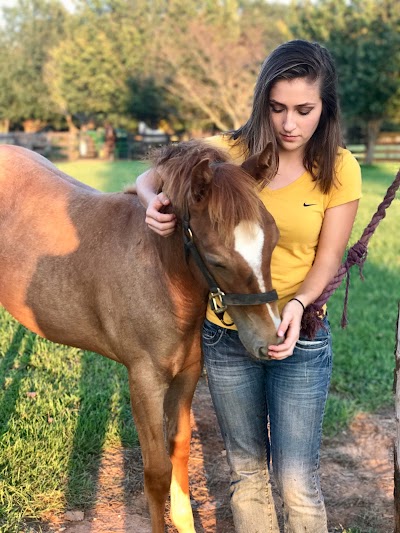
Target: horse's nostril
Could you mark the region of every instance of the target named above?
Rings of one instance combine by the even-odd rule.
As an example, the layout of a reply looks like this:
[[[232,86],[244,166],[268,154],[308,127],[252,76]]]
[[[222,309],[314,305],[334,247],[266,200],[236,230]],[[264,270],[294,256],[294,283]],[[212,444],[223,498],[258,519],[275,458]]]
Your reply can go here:
[[[269,360],[271,359],[269,355],[268,354],[268,347],[263,347],[259,349],[259,357],[257,357],[261,360]]]

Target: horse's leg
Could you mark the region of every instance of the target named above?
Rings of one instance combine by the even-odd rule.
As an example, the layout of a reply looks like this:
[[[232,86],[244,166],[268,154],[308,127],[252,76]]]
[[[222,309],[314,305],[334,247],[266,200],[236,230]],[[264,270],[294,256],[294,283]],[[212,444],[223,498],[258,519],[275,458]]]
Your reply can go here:
[[[190,412],[193,395],[201,372],[201,365],[200,360],[175,376],[171,384],[166,397],[165,408],[167,423],[167,433],[170,457],[173,467],[170,493],[171,503],[170,517],[179,533],[191,533],[195,532],[189,493],[188,465],[191,435],[190,418]]]
[[[165,523],[164,517],[166,500],[170,489],[172,466],[165,447],[163,419],[166,384],[160,384],[160,380],[155,376],[147,372],[131,372],[128,368],[131,402],[133,415],[140,443],[144,466],[144,487],[150,513],[152,529],[152,533],[164,533]]]

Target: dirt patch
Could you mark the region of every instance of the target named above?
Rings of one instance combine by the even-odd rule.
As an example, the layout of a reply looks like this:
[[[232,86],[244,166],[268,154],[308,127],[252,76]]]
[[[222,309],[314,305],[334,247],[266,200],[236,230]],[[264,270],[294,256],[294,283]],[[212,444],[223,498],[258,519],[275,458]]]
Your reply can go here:
[[[324,442],[321,460],[323,488],[327,506],[330,532],[341,532],[351,527],[359,533],[389,533],[393,531],[393,440],[395,433],[395,414],[388,411],[375,415],[361,415],[356,418],[349,429],[334,439]],[[61,517],[52,517],[48,525],[51,532],[79,533],[151,533],[150,523],[142,488],[142,467],[139,449],[115,449],[105,452],[100,471],[96,506],[85,513],[84,520],[79,522],[67,522]],[[192,420],[193,433],[190,462],[191,497],[197,533],[234,533],[228,495],[228,470],[222,441],[219,434],[206,382],[201,378],[194,398]],[[169,523],[166,530],[171,533],[176,531]]]

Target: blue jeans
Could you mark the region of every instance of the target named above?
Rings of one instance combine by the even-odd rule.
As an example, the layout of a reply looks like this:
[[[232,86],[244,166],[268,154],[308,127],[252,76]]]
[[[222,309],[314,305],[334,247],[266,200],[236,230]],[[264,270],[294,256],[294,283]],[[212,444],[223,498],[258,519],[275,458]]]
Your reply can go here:
[[[302,337],[297,342],[293,355],[283,360],[256,361],[249,356],[239,339],[237,332],[220,327],[206,320],[203,327],[203,349],[210,390],[226,449],[231,475],[230,487],[231,503],[236,533],[279,533],[279,528],[271,488],[269,473],[271,462],[274,477],[283,502],[285,533],[327,533],[327,518],[319,478],[319,455],[323,416],[330,380],[332,364],[332,350],[329,323],[325,317],[323,326],[318,332],[314,340]]]

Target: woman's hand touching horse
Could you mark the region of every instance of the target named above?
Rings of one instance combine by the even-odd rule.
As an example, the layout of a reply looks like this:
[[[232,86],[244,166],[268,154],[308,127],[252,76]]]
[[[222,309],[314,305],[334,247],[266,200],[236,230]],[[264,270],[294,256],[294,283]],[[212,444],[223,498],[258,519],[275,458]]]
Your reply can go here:
[[[279,360],[284,359],[292,355],[297,341],[299,339],[303,309],[300,303],[296,301],[290,300],[285,306],[282,311],[282,320],[278,330],[278,337],[285,337],[284,342],[278,345],[270,345],[269,348],[268,354],[270,358]]]
[[[160,192],[151,199],[147,206],[145,221],[149,228],[158,234],[164,237],[168,237],[174,233],[176,225],[176,216],[172,213],[162,213],[161,210],[166,206],[170,205],[170,199],[162,192]]]
[[[166,207],[170,205],[170,199],[162,191],[158,193],[156,192],[162,188],[162,179],[160,174],[153,169],[149,169],[138,177],[136,183],[136,189],[140,202],[146,209],[146,216],[145,221],[148,227],[161,236],[167,237],[173,234],[176,226],[176,216],[172,213],[163,213],[162,210]]]

